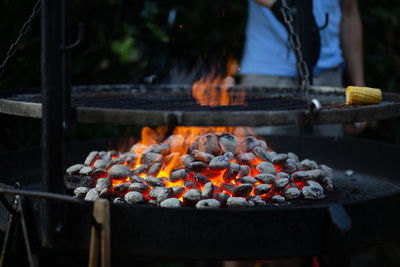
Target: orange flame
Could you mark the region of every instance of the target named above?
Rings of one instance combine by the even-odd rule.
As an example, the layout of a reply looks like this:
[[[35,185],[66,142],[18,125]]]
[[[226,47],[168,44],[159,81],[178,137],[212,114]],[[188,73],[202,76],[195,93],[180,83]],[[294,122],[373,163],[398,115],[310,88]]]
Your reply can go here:
[[[223,78],[220,74],[217,74],[213,71],[205,77],[203,77],[199,80],[194,83],[192,87],[192,94],[196,101],[198,103],[203,106],[209,106],[214,107],[218,106],[235,105],[245,105],[245,91],[243,88],[239,89],[233,87],[234,83],[233,77],[237,72],[239,68],[237,60],[230,57],[227,64],[227,77]]]

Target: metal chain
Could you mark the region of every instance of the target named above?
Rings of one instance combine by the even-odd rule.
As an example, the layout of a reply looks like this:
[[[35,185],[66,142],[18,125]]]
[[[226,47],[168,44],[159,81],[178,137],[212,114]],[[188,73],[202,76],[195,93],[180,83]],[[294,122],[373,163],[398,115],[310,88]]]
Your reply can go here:
[[[307,98],[310,87],[310,80],[309,82],[310,77],[308,68],[306,62],[304,61],[301,49],[300,39],[293,26],[293,17],[287,4],[287,0],[281,0],[282,6],[281,11],[286,25],[288,29],[289,35],[289,40],[294,51],[297,59],[297,71],[300,78],[301,88],[304,92],[306,97]]]
[[[1,78],[5,70],[6,65],[8,62],[14,55],[19,47],[21,40],[26,36],[30,29],[32,24],[32,22],[35,17],[40,11],[40,0],[38,0],[35,5],[30,16],[26,22],[23,25],[19,32],[19,35],[15,41],[10,47],[6,55],[6,57],[2,64],[0,66],[0,78]]]

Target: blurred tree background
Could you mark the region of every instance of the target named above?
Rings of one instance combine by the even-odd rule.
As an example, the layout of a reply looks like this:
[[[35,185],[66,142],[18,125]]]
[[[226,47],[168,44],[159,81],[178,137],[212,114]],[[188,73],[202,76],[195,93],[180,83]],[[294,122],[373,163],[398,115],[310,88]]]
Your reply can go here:
[[[224,73],[227,58],[232,57],[240,60],[243,48],[247,11],[247,1],[240,0],[166,1],[144,0],[133,1],[121,0],[98,0],[94,1],[73,1],[72,17],[73,21],[72,34],[74,39],[78,22],[84,22],[86,26],[84,43],[73,52],[72,84],[169,83],[191,83],[209,70],[210,65]],[[399,28],[400,2],[393,0],[379,1],[365,0],[359,2],[364,28],[364,52],[366,81],[368,86],[381,88],[387,92],[399,92],[400,63]],[[0,93],[12,88],[21,89],[40,86],[40,15],[33,22],[31,31],[23,41],[14,57],[9,63],[3,76],[0,80]],[[39,144],[41,128],[39,120],[11,116],[0,114],[1,131],[0,136],[0,150],[7,150]],[[19,29],[30,14],[35,2],[26,0],[2,0],[0,4],[0,63],[4,58],[9,47],[18,35]],[[76,124],[66,136],[67,140],[81,140],[100,137],[117,137],[123,135],[138,134],[138,127],[127,127],[108,125],[98,125]],[[395,119],[369,123],[368,129],[360,136],[367,138],[400,144],[399,121]]]

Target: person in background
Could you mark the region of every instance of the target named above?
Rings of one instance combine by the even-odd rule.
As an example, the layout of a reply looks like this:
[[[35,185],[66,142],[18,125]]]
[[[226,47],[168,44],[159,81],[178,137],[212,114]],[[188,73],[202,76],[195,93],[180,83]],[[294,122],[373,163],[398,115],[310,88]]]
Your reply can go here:
[[[310,22],[300,34],[300,40],[306,43],[301,45],[309,49],[302,50],[308,65],[312,67],[313,85],[342,87],[342,71],[344,67],[347,71],[349,83],[356,86],[365,86],[364,80],[362,50],[362,27],[357,0],[307,0],[295,1],[287,0],[291,10],[296,10],[296,3],[312,1],[309,5],[310,16],[304,16]],[[281,0],[249,0],[248,17],[245,46],[240,68],[241,84],[247,86],[296,86],[296,57],[290,44],[287,31],[280,13]],[[314,134],[339,136],[343,133],[340,125],[323,126],[314,127]],[[357,134],[362,131],[366,123],[345,124],[345,130],[351,134]],[[275,133],[293,133],[293,127],[280,127],[278,131],[274,130]],[[307,14],[307,10],[300,10],[301,14]]]

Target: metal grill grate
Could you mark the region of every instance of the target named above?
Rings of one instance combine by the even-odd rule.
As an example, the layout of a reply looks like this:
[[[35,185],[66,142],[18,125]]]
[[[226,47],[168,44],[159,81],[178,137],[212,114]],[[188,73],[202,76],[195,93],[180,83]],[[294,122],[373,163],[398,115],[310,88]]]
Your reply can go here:
[[[264,111],[290,110],[305,109],[307,106],[305,101],[298,99],[279,97],[274,98],[260,97],[254,97],[246,98],[246,105],[231,105],[211,107],[212,106],[202,106],[194,101],[196,100],[189,96],[169,96],[151,95],[143,96],[121,95],[110,95],[108,96],[93,96],[89,97],[85,96],[73,98],[72,103],[74,106],[85,107],[111,108],[122,109],[158,110],[163,110],[174,111],[178,110],[185,111],[255,111],[259,110]]]

